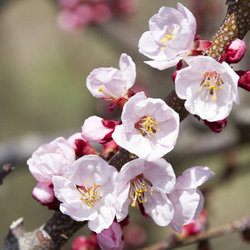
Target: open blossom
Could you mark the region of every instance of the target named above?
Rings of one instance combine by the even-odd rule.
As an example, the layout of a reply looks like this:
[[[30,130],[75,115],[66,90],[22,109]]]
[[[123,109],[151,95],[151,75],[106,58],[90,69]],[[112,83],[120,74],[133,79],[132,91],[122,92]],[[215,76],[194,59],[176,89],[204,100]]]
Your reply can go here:
[[[234,71],[227,63],[223,62],[222,64],[208,56],[197,56],[193,57],[188,57],[185,59],[189,66],[178,71],[175,81],[176,85],[176,92],[180,99],[186,99],[185,103],[185,107],[190,113],[198,116],[202,119],[210,122],[223,120],[228,117],[232,109],[233,102],[239,104],[238,88],[237,90],[239,76]]]
[[[152,17],[149,21],[149,31],[145,31],[139,41],[139,52],[154,60],[150,61],[146,61],[146,63],[155,68],[162,70],[176,65],[178,61],[184,58],[188,52],[192,50],[195,37],[196,29],[196,22],[195,18],[191,12],[185,7],[181,3],[177,3],[177,9],[169,7],[164,6],[160,8],[159,12]]]
[[[27,164],[31,173],[39,183],[36,186],[33,191],[33,197],[45,205],[50,203],[54,201],[54,196],[52,182],[52,176],[64,176],[68,168],[75,160],[75,152],[73,148],[67,140],[62,137],[59,137],[51,142],[43,145],[38,148],[32,155],[31,159],[28,159]]]
[[[89,229],[99,234],[103,230],[109,228],[113,221],[115,216],[115,210],[113,205],[114,201],[114,197],[113,193],[114,189],[114,181],[117,174],[117,170],[100,157],[95,155],[85,155],[74,162],[69,168],[65,176],[53,176],[53,182],[55,195],[60,202],[61,200],[60,209],[61,212],[68,215],[73,219],[77,221],[89,221],[88,223]]]
[[[87,78],[87,82],[86,83],[87,87],[93,96],[97,98],[101,98],[107,100],[115,101],[126,96],[128,93],[128,89],[130,89],[134,84],[136,76],[136,69],[135,64],[132,60],[131,57],[124,53],[120,57],[119,65],[121,70],[111,67],[107,68],[98,68],[93,70]]]
[[[201,192],[196,188],[203,184],[214,176],[214,173],[207,167],[201,166],[197,166],[188,169],[183,172],[181,176],[177,177],[175,186],[174,190],[167,196],[173,205],[174,209],[174,216],[170,224],[173,229],[179,233],[183,232],[182,231],[182,226],[187,224],[191,222],[192,220],[196,220],[201,212],[203,207],[204,202],[204,198]]]
[[[128,214],[129,206],[135,207],[136,203],[143,207],[146,214],[152,217],[155,223],[160,226],[167,226],[173,218],[174,212],[173,207],[166,194],[172,193],[175,185],[175,175],[171,165],[162,158],[161,158],[151,162],[140,159],[135,159],[125,164],[121,169],[116,180],[116,217],[118,222],[123,220]]]
[[[175,145],[179,130],[179,115],[172,109],[161,99],[147,98],[143,92],[139,92],[128,100],[128,102],[124,105],[121,117],[122,124],[116,126],[112,136],[116,143],[130,152],[137,155],[138,157],[152,161],[161,157],[173,149],[174,145]]]

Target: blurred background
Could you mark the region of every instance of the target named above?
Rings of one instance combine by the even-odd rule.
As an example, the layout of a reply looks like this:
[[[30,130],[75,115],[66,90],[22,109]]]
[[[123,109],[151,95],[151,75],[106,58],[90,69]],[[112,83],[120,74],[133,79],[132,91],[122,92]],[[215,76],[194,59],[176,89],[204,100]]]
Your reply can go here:
[[[147,59],[138,53],[138,41],[143,32],[148,30],[148,20],[164,5],[176,7],[177,1],[141,0],[134,12],[124,18],[113,17],[106,22],[88,26],[78,30],[69,32],[59,27],[57,20],[60,8],[56,1],[2,0],[0,6],[0,164],[10,163],[15,167],[15,171],[5,178],[0,188],[0,248],[11,223],[23,216],[26,230],[31,231],[40,226],[48,220],[53,212],[42,206],[32,198],[31,193],[36,181],[27,169],[26,161],[39,146],[61,136],[67,138],[75,132],[79,132],[84,121],[89,115],[97,115],[107,118],[117,117],[119,111],[109,112],[107,103],[102,100],[96,100],[88,91],[85,84],[87,75],[96,67],[118,67],[120,55],[123,51],[132,57],[137,67],[137,77],[136,86],[147,89],[148,95],[152,97],[165,98],[174,87],[171,78],[174,68],[162,71],[155,70],[142,62]],[[234,108],[227,127],[219,134],[215,134],[199,121],[190,116],[182,123],[176,149],[165,157],[172,164],[178,176],[186,168],[197,165],[207,165],[217,174],[203,189],[208,189],[212,184],[215,188],[206,195],[206,204],[210,226],[214,227],[237,219],[249,212],[250,204],[249,190],[250,186],[249,156],[250,144],[250,109],[249,93],[240,89],[241,105]],[[226,10],[225,0],[185,0],[180,2],[186,5],[196,16],[198,24],[198,33],[202,39],[210,40],[223,20]],[[144,219],[137,211],[132,214],[131,224],[141,224],[146,231],[147,237],[145,245],[151,244],[164,239],[172,233],[171,229],[158,227],[149,219]],[[240,234],[235,233],[211,240],[212,248],[222,250],[249,249],[250,245],[242,240]],[[248,70],[250,64],[249,35],[245,37],[247,52],[240,64],[235,65],[234,69]],[[84,229],[78,234],[89,234],[88,229]],[[224,174],[228,172],[235,172],[230,178]],[[195,249],[195,245],[192,245],[181,249]],[[63,249],[70,249],[70,243]]]

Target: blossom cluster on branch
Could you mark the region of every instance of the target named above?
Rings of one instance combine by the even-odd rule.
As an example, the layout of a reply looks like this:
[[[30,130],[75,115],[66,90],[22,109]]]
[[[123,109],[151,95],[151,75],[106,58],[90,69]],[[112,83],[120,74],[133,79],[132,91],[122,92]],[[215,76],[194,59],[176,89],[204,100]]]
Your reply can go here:
[[[86,221],[90,230],[97,235],[97,242],[102,249],[122,249],[123,245],[122,230],[127,221],[130,206],[139,208],[143,216],[150,217],[159,226],[170,226],[175,231],[181,234],[183,226],[197,219],[203,209],[204,199],[198,187],[213,177],[214,173],[206,166],[195,166],[188,168],[179,176],[175,175],[174,167],[163,157],[172,150],[176,144],[179,133],[180,119],[177,109],[159,98],[147,97],[143,91],[135,93],[132,89],[136,79],[136,67],[131,57],[123,52],[120,57],[119,68],[98,68],[93,70],[86,79],[86,86],[93,96],[110,102],[110,111],[117,105],[121,110],[121,118],[117,122],[93,115],[84,121],[81,132],[78,132],[67,139],[60,137],[39,147],[27,162],[30,172],[38,182],[32,193],[34,198],[44,205],[52,209],[58,209],[76,221]],[[176,9],[164,6],[149,21],[149,31],[144,32],[139,41],[139,52],[153,60],[145,62],[151,66],[160,70],[176,66],[176,70],[173,75],[177,97],[184,101],[184,107],[191,114],[199,118],[215,132],[219,132],[225,127],[234,103],[239,104],[238,85],[247,89],[248,83],[248,72],[236,73],[229,64],[239,62],[245,53],[245,43],[238,39],[230,43],[222,53],[218,61],[205,53],[214,45],[210,41],[201,40],[196,34],[196,20],[192,13],[179,2]],[[122,148],[130,153],[121,167],[112,160]],[[102,150],[95,149],[92,143],[101,144]]]
[[[137,8],[138,0],[57,0],[60,11],[57,18],[58,24],[61,28],[67,31],[76,31],[85,28],[91,24],[95,24],[107,22],[109,20],[113,17],[117,18],[126,17],[134,12]]]

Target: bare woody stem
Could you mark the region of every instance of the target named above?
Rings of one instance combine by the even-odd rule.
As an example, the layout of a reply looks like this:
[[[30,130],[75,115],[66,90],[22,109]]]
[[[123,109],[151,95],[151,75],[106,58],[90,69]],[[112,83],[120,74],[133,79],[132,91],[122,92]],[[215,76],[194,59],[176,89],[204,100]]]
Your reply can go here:
[[[14,167],[10,164],[4,164],[1,171],[0,172],[0,186],[3,182],[3,179],[14,170]]]
[[[173,249],[177,247],[188,245],[193,243],[197,243],[201,241],[210,239],[232,233],[237,231],[244,232],[245,230],[249,230],[250,226],[250,215],[248,215],[240,219],[213,229],[200,233],[194,236],[191,236],[181,241],[178,241],[177,236],[176,238],[174,234],[169,237],[166,241],[159,242],[151,246],[141,249],[142,250],[164,250]]]

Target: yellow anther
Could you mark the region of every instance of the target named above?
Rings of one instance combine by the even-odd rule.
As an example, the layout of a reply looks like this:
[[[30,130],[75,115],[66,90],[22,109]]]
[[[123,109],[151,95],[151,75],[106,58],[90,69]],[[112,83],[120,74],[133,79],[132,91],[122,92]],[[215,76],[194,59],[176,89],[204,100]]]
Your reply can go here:
[[[151,197],[153,194],[153,190],[151,187],[152,185],[148,180],[144,179],[143,175],[141,174],[134,179],[130,181],[130,197],[132,200],[131,206],[134,207],[135,207],[137,201],[139,204],[143,204],[147,202],[147,197],[146,197],[149,192],[150,192]]]
[[[77,188],[81,195],[81,197],[80,199],[90,207],[92,208],[94,206],[95,202],[99,201],[101,198],[101,192],[97,190],[101,187],[100,186],[93,183],[93,186],[89,188],[86,187],[87,183],[85,182],[84,181],[84,186],[78,186]]]
[[[140,130],[141,134],[144,136],[148,135],[150,138],[155,135],[156,132],[160,130],[158,126],[161,123],[156,122],[154,118],[150,116],[142,116],[138,122],[136,122],[135,127],[136,129]]]

